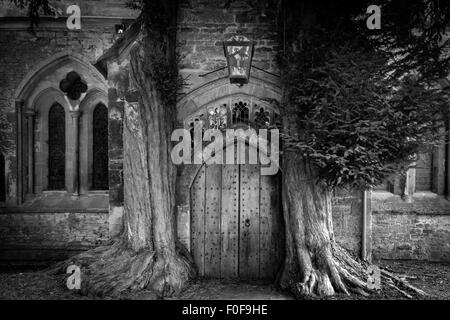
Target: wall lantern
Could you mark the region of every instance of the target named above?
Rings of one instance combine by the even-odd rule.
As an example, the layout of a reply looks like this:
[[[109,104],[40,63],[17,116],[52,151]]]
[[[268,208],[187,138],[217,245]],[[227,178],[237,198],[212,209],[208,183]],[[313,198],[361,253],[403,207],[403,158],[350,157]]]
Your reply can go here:
[[[228,68],[229,72],[230,83],[235,83],[241,85],[248,83],[249,81],[250,74],[254,49],[254,42],[241,35],[237,35],[224,42],[224,50],[227,61]]]

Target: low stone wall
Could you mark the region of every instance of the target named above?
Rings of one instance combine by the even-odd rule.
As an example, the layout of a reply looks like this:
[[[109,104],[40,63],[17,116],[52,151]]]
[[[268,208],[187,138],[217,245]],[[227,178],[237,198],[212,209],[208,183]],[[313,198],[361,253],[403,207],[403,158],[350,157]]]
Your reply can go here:
[[[350,192],[343,191],[337,191],[334,196],[332,202],[333,226],[336,241],[341,245],[359,257],[361,253],[362,225],[362,192],[358,191]]]
[[[79,252],[98,245],[108,240],[109,234],[107,210],[87,212],[18,212],[0,213],[0,266],[21,264],[26,265],[37,265],[67,258]]]
[[[399,196],[391,195],[376,195],[372,203],[373,239],[373,257],[376,259],[409,259],[435,261],[450,261],[450,202],[439,196],[429,193],[415,194],[412,202],[408,203],[402,200]]]

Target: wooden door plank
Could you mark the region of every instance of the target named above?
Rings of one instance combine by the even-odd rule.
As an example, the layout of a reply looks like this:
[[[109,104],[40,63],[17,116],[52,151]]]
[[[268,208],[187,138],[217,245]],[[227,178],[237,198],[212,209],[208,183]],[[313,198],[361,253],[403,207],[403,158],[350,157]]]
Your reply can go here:
[[[260,274],[261,278],[269,278],[272,272],[270,264],[271,260],[272,236],[272,225],[270,207],[270,183],[271,181],[270,176],[261,176],[260,197]]]
[[[240,165],[240,233],[239,256],[239,277],[245,279],[254,279],[259,278],[259,218],[259,189],[260,167],[257,165]]]
[[[283,240],[281,232],[281,216],[279,198],[279,187],[278,189],[279,180],[279,176],[261,176],[260,199],[260,277],[263,279],[274,279],[280,263],[283,244]]]
[[[273,238],[271,252],[273,252],[272,257],[271,265],[273,265],[274,279],[283,261],[284,257],[284,250],[285,242],[284,233],[283,216],[281,204],[281,183],[280,174],[271,177],[272,181],[271,186],[271,199],[270,206],[272,226],[272,240]]]
[[[238,249],[239,243],[238,231],[239,227],[239,165],[223,165],[222,170],[222,199],[221,222],[221,276],[224,278],[238,278],[238,257],[239,253]]]
[[[210,277],[220,277],[220,263],[221,255],[220,236],[221,232],[220,227],[221,206],[222,172],[221,165],[215,164],[206,166],[206,188],[205,211],[205,276]]]
[[[194,181],[190,192],[191,200],[191,253],[198,270],[200,276],[204,276],[204,247],[205,241],[204,237],[205,233],[204,226],[205,193],[205,167],[202,167]]]

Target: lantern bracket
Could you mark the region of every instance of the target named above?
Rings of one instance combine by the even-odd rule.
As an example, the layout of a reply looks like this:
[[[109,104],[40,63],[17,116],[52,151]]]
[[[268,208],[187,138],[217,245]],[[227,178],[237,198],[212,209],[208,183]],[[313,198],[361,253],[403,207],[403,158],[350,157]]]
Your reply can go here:
[[[229,68],[226,66],[224,67],[222,67],[218,69],[202,74],[198,75],[200,77],[204,77],[210,74],[223,70]]]
[[[229,68],[226,66],[225,66],[203,74],[198,75],[198,77],[204,77],[216,72],[220,72],[219,71]],[[264,69],[258,67],[252,64],[251,68],[253,68],[261,71],[276,77],[280,77],[281,76],[274,73],[268,71]]]
[[[280,75],[278,75],[263,69],[258,67],[254,65],[251,66],[251,67],[266,73],[276,77],[280,77]]]

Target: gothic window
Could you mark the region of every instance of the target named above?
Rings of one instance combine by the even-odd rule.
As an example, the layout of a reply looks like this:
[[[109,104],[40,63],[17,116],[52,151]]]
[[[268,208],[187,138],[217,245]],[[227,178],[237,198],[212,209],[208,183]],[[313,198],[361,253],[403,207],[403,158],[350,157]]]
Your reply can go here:
[[[258,108],[258,106],[256,104],[255,106],[257,109],[254,116],[254,121],[256,128],[266,128],[270,125],[271,121],[270,116],[270,112],[265,110],[264,108]]]
[[[65,128],[66,124],[65,117],[65,112],[62,106],[58,104],[55,104],[49,109],[48,122],[48,190],[65,190],[65,163],[66,143]]]
[[[6,185],[5,166],[5,159],[3,155],[3,154],[0,153],[0,202],[5,202],[6,200]]]
[[[96,107],[93,113],[93,147],[92,188],[95,190],[105,190],[109,189],[108,170],[108,112],[106,106],[99,104]]]
[[[236,124],[240,123],[249,124],[249,107],[247,102],[239,101],[240,102],[235,102],[232,111],[232,124]]]

